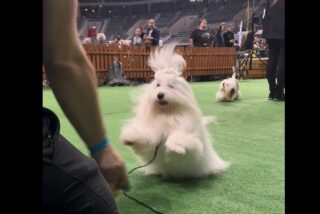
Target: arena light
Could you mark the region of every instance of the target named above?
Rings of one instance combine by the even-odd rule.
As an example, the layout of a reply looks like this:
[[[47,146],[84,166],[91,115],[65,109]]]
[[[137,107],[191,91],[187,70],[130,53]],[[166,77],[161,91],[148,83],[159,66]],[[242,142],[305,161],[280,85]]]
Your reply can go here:
[[[93,8],[92,10],[93,14],[95,11]]]
[[[85,11],[88,11],[87,7],[86,9],[85,7]]]
[[[102,5],[99,5],[99,7],[102,7]]]
[[[110,10],[107,12],[112,13],[112,11]]]

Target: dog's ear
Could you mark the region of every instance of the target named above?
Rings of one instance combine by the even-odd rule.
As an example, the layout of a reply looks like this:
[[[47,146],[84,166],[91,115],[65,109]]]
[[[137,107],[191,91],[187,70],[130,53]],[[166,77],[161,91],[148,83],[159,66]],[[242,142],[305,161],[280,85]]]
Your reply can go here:
[[[174,68],[177,69],[177,73],[181,76],[183,72],[186,68],[187,67],[185,59],[180,55],[176,54],[175,56],[174,54],[174,59],[173,61],[175,65]]]
[[[220,91],[224,91],[225,87],[225,82],[222,82],[221,86],[222,86],[220,89]]]

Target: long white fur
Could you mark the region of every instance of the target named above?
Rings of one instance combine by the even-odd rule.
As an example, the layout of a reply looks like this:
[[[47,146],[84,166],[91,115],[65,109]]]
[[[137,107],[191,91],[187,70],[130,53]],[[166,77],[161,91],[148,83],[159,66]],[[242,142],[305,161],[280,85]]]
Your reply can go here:
[[[130,146],[138,156],[140,156],[145,163],[152,159],[156,146],[161,143],[157,156],[154,162],[144,168],[145,173],[150,174],[156,174],[165,177],[176,177],[180,178],[191,177],[201,177],[216,174],[226,169],[230,164],[222,160],[214,150],[212,146],[212,140],[207,128],[207,124],[213,121],[213,118],[203,116],[190,86],[181,75],[186,65],[185,61],[182,56],[174,52],[175,45],[167,45],[151,54],[148,62],[155,74],[155,79],[149,84],[144,86],[141,92],[141,96],[136,98],[135,116],[127,122],[123,128],[120,136],[122,143]],[[165,97],[161,101],[157,97],[159,93],[163,93]]]

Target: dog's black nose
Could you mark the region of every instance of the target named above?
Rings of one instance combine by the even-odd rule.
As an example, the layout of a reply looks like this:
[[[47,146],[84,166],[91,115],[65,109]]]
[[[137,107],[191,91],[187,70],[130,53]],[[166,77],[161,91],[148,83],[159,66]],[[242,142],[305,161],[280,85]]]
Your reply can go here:
[[[159,92],[157,96],[159,100],[163,99],[164,95],[165,94],[161,92],[160,93]]]
[[[232,95],[235,93],[235,89],[233,87],[230,92],[231,96]]]

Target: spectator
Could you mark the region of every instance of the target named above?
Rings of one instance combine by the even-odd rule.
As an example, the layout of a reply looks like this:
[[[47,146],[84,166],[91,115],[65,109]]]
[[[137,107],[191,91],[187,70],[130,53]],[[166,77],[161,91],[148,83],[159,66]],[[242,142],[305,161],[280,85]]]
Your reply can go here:
[[[135,29],[134,36],[133,35],[132,42],[130,42],[134,45],[138,46],[143,44],[143,40],[141,36],[141,28],[139,27]]]
[[[156,29],[155,22],[155,20],[151,19],[148,22],[148,28],[146,34],[144,36],[144,43],[147,45],[153,46],[157,46],[159,45],[160,33],[160,32],[157,27]]]
[[[222,24],[221,22],[218,30],[215,36],[214,43],[214,47],[225,47],[225,44],[224,39],[222,33],[223,32],[225,27],[225,23],[223,21]]]
[[[235,43],[234,39],[233,26],[234,25],[230,24],[227,26],[227,30],[223,35],[224,40],[225,44],[225,47],[233,47],[234,45],[234,41]]]
[[[105,34],[103,33],[98,33],[97,36],[97,43],[100,44],[105,44],[106,38]]]
[[[212,33],[206,30],[207,26],[207,22],[206,19],[200,19],[198,23],[199,24],[198,29],[194,30],[191,34],[189,38],[189,42],[191,47],[205,47],[212,46],[212,42],[213,38]]]

